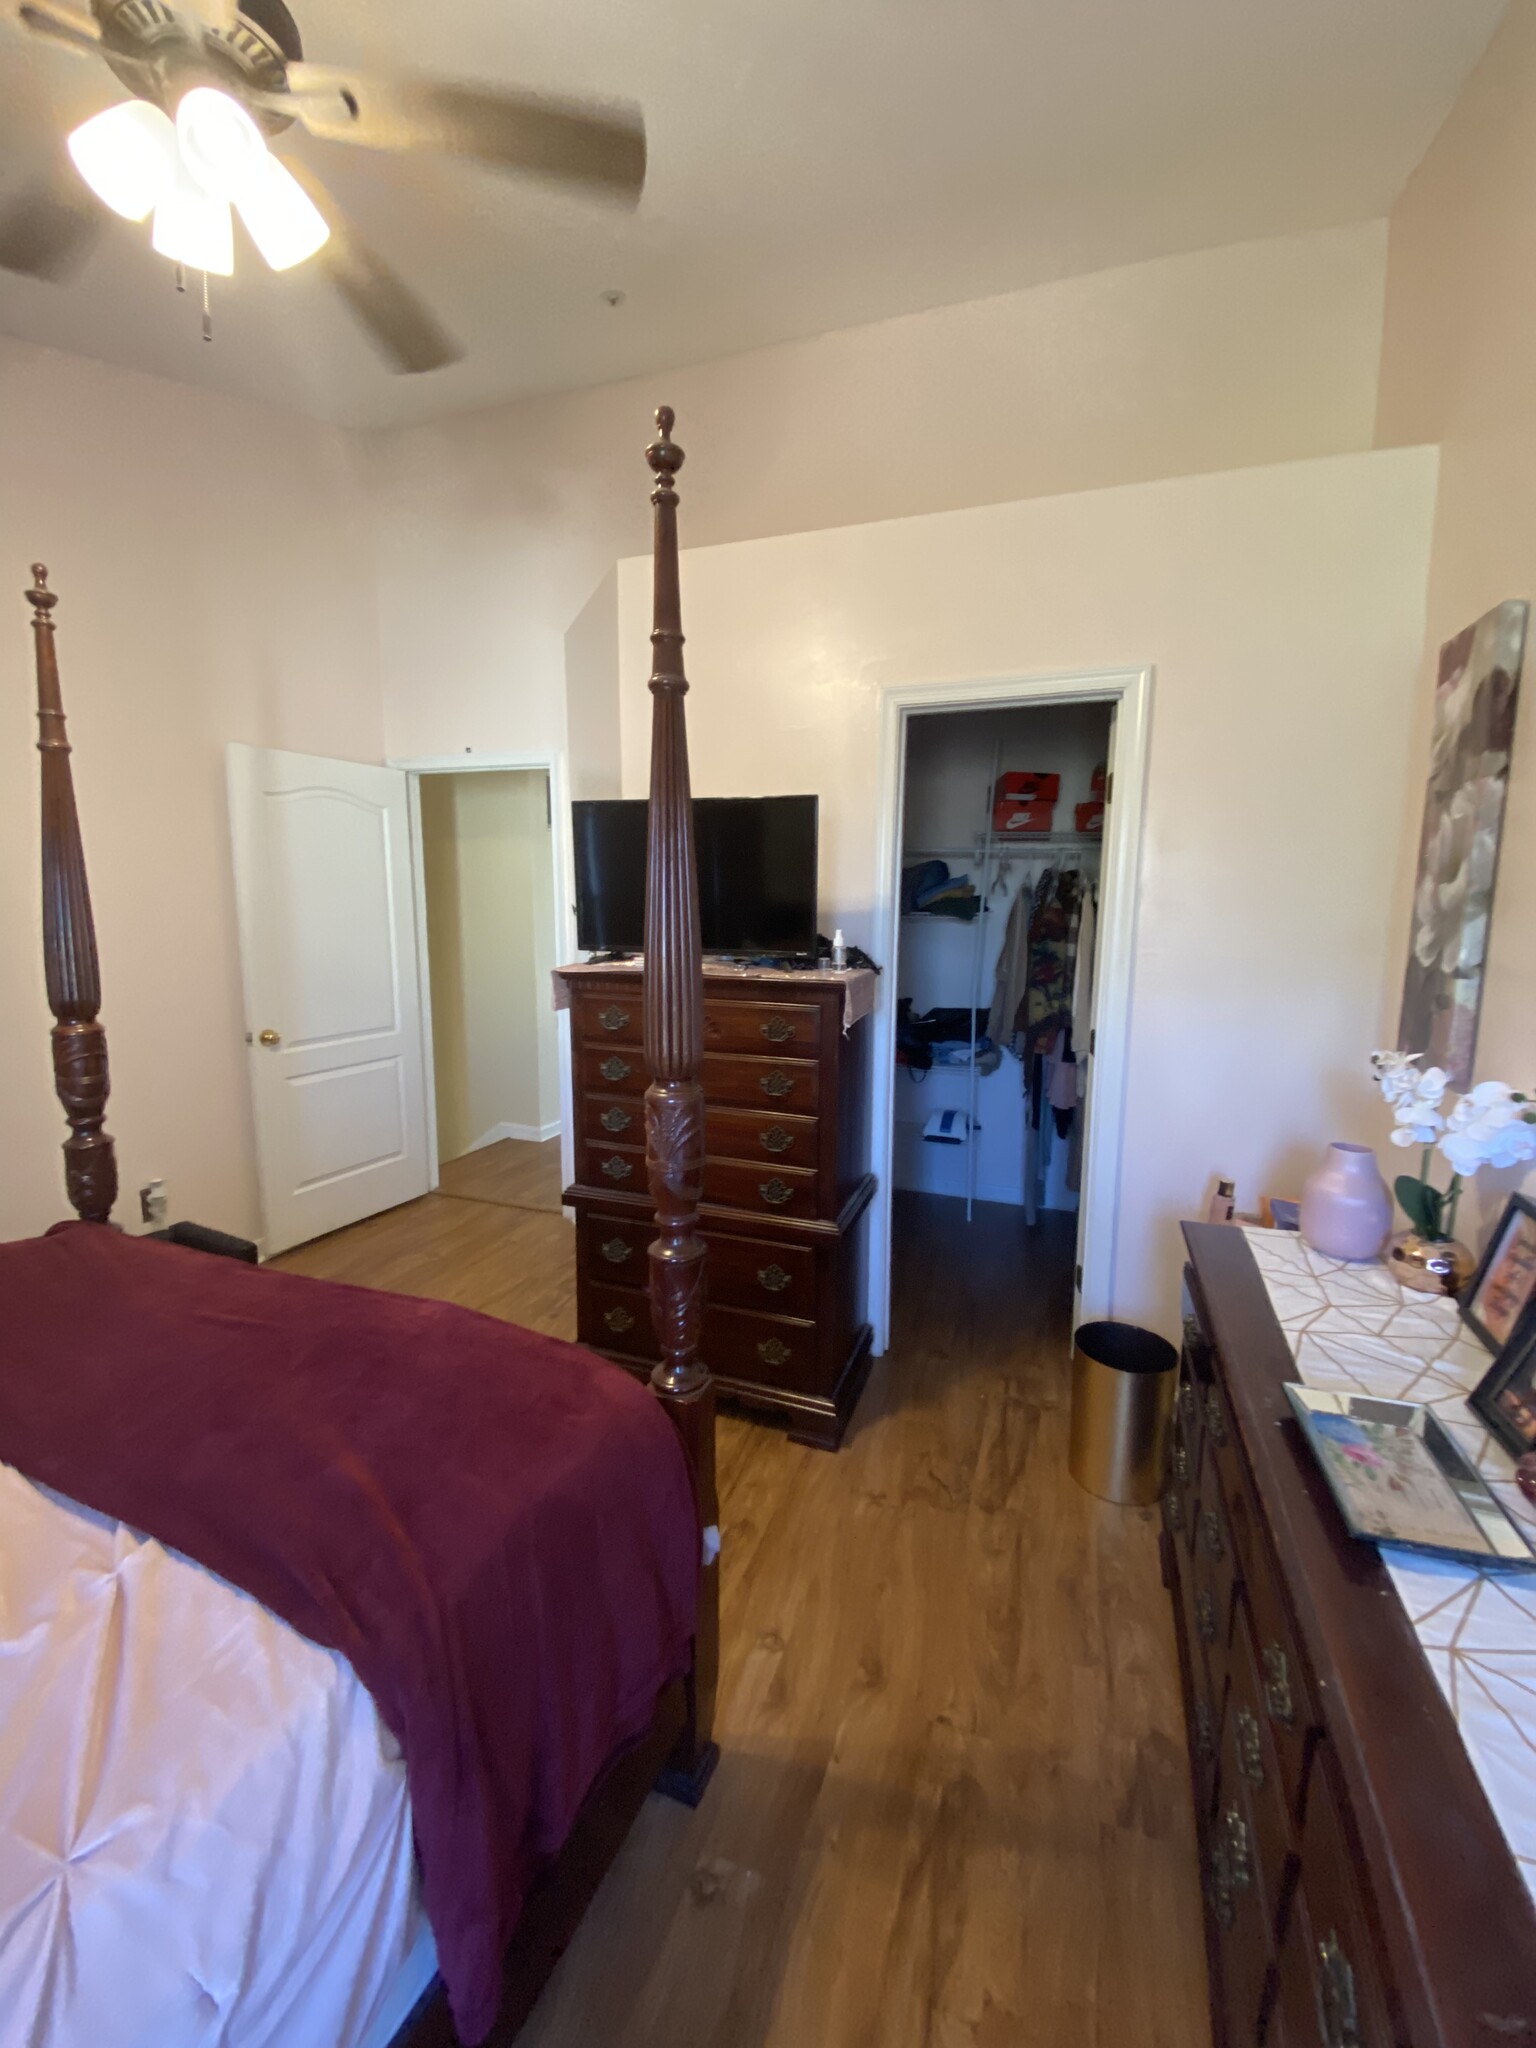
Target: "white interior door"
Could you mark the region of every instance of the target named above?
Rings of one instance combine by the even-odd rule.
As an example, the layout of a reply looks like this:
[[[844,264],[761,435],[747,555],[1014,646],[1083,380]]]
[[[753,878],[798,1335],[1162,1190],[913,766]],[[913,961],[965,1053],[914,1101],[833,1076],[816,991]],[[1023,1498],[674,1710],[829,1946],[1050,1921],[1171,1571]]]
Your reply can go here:
[[[1101,863],[1095,943],[1093,1002],[1087,1047],[1074,1047],[1079,1061],[1087,1060],[1084,1092],[1080,1108],[1083,1124],[1081,1149],[1083,1164],[1076,1228],[1072,1324],[1074,1332],[1084,1319],[1084,1283],[1090,1256],[1088,1236],[1091,1215],[1096,1213],[1090,1205],[1090,1177],[1094,1170],[1094,1152],[1089,1142],[1094,1112],[1097,1023],[1101,1008],[1099,1000],[1105,951],[1102,941],[1105,927],[1105,888],[1109,885],[1110,865],[1107,855]],[[1119,709],[1118,701],[1111,701],[1106,757],[1108,768],[1103,832],[1106,849],[1109,843]],[[1098,1303],[1095,1314],[1108,1314],[1108,1306]]]
[[[249,1066],[268,1255],[427,1192],[426,1094],[405,774],[382,767],[231,744],[227,762]]]

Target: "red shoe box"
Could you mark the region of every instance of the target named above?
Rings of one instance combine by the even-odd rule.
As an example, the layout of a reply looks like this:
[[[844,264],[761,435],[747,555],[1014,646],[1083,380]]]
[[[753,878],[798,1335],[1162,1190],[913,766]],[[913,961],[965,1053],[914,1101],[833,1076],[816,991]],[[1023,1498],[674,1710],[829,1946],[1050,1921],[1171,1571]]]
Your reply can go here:
[[[1060,795],[1060,776],[1056,773],[1042,773],[1031,771],[1009,771],[999,778],[994,794],[995,806],[1004,804],[1025,805],[1046,801],[1054,804]]]
[[[993,826],[996,834],[1012,836],[1048,834],[1052,830],[1055,808],[1055,798],[1022,803],[1014,800],[999,801],[994,805]]]
[[[1091,779],[1091,793],[1094,798],[1101,799],[1105,798],[1107,787],[1107,763],[1101,765],[1094,770]]]
[[[1088,834],[1102,834],[1106,804],[1100,799],[1075,806],[1075,824],[1077,832]]]

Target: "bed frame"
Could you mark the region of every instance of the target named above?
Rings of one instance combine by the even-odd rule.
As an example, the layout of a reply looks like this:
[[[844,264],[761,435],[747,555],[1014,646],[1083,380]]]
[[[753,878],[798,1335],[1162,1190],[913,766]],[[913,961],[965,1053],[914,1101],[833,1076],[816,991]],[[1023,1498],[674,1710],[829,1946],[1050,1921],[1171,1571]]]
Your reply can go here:
[[[705,1246],[698,1227],[705,1150],[702,1088],[703,981],[687,739],[678,571],[676,474],[685,458],[670,436],[675,414],[665,406],[656,413],[658,436],[645,452],[654,477],[653,723],[645,935],[644,1044],[651,1079],[646,1098],[647,1169],[659,1233],[650,1248],[649,1294],[662,1357],[650,1384],[680,1433],[692,1470],[705,1546],[698,1625],[691,1670],[661,1696],[647,1736],[612,1763],[589,1795],[564,1848],[531,1893],[506,1955],[502,2007],[487,2048],[506,2048],[526,2019],[651,1788],[697,1806],[719,1757],[711,1738],[718,1666],[718,1533],[712,1376],[700,1358]],[[64,1149],[68,1199],[80,1220],[107,1226],[118,1193],[114,1144],[104,1125],[110,1078],[95,932],[74,791],[57,662],[54,594],[44,565],[35,563],[29,592],[36,659],[42,806],[43,936],[55,1084],[70,1131]],[[396,2048],[450,2048],[456,2039],[441,1984],[432,1985],[396,2040]]]

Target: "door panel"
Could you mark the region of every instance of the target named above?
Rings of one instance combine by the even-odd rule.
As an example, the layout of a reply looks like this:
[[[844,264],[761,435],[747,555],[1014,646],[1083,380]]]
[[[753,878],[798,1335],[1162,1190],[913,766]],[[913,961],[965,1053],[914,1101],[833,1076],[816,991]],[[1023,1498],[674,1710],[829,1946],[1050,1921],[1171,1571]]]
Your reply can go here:
[[[228,776],[251,1085],[268,1255],[428,1191],[425,1085],[405,777],[399,770],[231,745]]]

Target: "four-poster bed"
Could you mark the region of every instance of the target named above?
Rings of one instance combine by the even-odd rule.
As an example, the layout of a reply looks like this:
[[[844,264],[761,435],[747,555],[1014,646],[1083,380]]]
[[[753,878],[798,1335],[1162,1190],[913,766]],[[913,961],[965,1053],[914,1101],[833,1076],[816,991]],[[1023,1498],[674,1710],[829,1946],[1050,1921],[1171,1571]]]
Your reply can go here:
[[[647,1168],[657,1219],[648,1283],[661,1360],[644,1395],[620,1370],[575,1348],[443,1305],[251,1270],[233,1260],[120,1235],[109,1223],[117,1188],[97,953],[56,660],[55,597],[39,564],[31,587],[42,767],[43,922],[55,1083],[67,1119],[66,1176],[75,1222],[0,1251],[0,1310],[10,1354],[0,1384],[0,1633],[10,1613],[27,1656],[46,1658],[54,1619],[43,1565],[24,1584],[6,1579],[5,1513],[26,1522],[25,1554],[73,1576],[59,1615],[102,1609],[119,1631],[115,1666],[91,1637],[29,1672],[49,1694],[63,1761],[34,1714],[0,1750],[0,1940],[27,1923],[0,1974],[0,2010],[36,2005],[30,2040],[114,2040],[204,2038],[211,2000],[225,2041],[324,2038],[342,2048],[512,2040],[652,1786],[696,1805],[712,1772],[718,1621],[713,1380],[699,1357],[703,1288],[702,978],[679,618],[673,413],[663,407],[647,458],[655,477],[654,710],[644,992]],[[78,1871],[83,1812],[112,1795],[151,1847],[98,1893]],[[302,1862],[312,1781],[352,1792],[317,1828],[381,1875],[365,1900]],[[93,2007],[90,1930],[112,1966],[165,2001],[105,2033]],[[82,1726],[108,1717],[112,1766],[81,1788],[67,1674],[78,1667],[97,1689],[77,1704]],[[240,1762],[242,1782],[275,1784],[269,1843],[236,1826],[219,1750]],[[64,1811],[41,1894],[27,1790],[53,1774]],[[206,1834],[244,1878],[191,1903],[184,1882]],[[184,1636],[156,1636],[121,1588],[126,1571],[161,1587],[159,1614],[184,1615]],[[106,1695],[103,1670],[128,1666],[152,1705]],[[0,1726],[15,1687],[30,1675],[22,1654],[0,1658]],[[435,1951],[407,1885],[412,1831]],[[159,1912],[169,1956],[160,1986],[145,1942]],[[172,1754],[197,1783],[165,1813]],[[239,1684],[229,1685],[228,1645],[253,1631]],[[316,1979],[311,2010],[283,2006],[306,1972]],[[163,1663],[178,1682],[156,1698],[142,1671]],[[279,1671],[286,1709],[250,1676]],[[286,1913],[294,1955],[270,1953]],[[308,1757],[306,1778],[272,1752]],[[337,1727],[364,1729],[334,1754]]]

